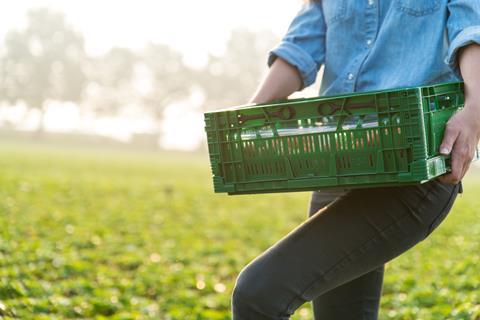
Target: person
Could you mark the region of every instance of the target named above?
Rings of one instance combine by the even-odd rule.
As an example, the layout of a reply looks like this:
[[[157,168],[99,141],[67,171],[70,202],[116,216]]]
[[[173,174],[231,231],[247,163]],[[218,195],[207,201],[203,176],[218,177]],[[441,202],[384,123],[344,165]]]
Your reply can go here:
[[[462,80],[465,85],[465,106],[448,121],[440,152],[452,157],[451,172],[426,183],[399,187],[384,187],[323,192],[314,192],[311,201],[309,218],[243,268],[237,278],[231,299],[233,320],[287,319],[305,302],[312,301],[314,318],[322,320],[377,319],[381,294],[385,263],[398,256],[429,236],[445,218],[459,193],[462,179],[468,169],[480,136],[480,0],[324,0],[305,3],[292,22],[283,40],[270,53],[268,59],[269,71],[250,102],[262,103],[285,97],[312,84],[321,66],[325,66],[319,95],[368,91]]]

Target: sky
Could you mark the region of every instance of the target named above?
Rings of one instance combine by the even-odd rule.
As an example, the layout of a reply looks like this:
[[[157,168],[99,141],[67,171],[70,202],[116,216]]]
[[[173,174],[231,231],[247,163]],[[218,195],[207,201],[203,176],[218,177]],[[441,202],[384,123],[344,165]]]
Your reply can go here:
[[[100,55],[112,47],[117,46],[139,49],[149,42],[167,44],[183,54],[185,63],[191,66],[201,67],[206,61],[209,53],[221,55],[231,30],[237,28],[247,28],[253,30],[269,30],[281,37],[287,29],[289,24],[302,5],[302,0],[245,0],[239,1],[217,0],[184,0],[180,1],[164,0],[114,0],[17,0],[0,2],[0,11],[2,15],[0,22],[0,39],[2,43],[6,32],[14,28],[23,28],[26,24],[26,13],[29,8],[47,7],[64,13],[68,22],[84,35],[87,52],[92,55]],[[73,130],[106,135],[126,141],[131,134],[153,126],[147,118],[132,123],[130,116],[123,119],[82,119],[74,106],[53,106],[47,112],[45,127],[52,131],[66,131]],[[187,100],[184,105],[173,106],[167,110],[162,143],[164,147],[189,150],[196,148],[203,137],[203,119],[201,113],[192,113],[187,110],[198,107],[192,102]],[[35,127],[37,115],[33,113],[26,117],[21,116],[26,108],[19,107],[6,113],[10,120],[21,119],[22,128],[28,130]],[[176,131],[179,127],[174,120],[190,124],[191,132]],[[200,137],[193,142],[191,136]]]
[[[139,48],[149,42],[165,43],[184,53],[186,62],[192,65],[202,65],[208,53],[221,53],[230,30],[239,27],[250,28],[254,30],[263,29],[271,30],[280,36],[284,34],[291,20],[301,5],[301,0],[286,0],[282,1],[268,0],[244,0],[240,1],[216,0],[184,0],[180,1],[164,0],[149,1],[143,0],[124,0],[120,1],[102,0],[17,0],[13,1],[2,1],[0,8],[2,15],[0,22],[0,37],[2,38],[7,30],[25,25],[25,13],[29,8],[48,7],[64,12],[68,21],[84,34],[86,41],[86,49],[91,54],[100,54],[113,46],[124,46],[132,48]]]

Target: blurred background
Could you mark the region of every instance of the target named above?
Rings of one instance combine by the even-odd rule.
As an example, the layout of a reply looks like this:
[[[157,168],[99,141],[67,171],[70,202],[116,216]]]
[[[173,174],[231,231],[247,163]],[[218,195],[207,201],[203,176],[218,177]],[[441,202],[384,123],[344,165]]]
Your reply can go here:
[[[300,0],[285,1],[280,7],[274,0],[258,2],[252,0],[235,3],[217,0],[199,1],[125,1],[118,3],[107,1],[86,1],[82,2],[51,0],[32,1],[23,0],[1,5],[5,16],[0,23],[0,107],[0,121],[4,134],[13,132],[34,132],[45,137],[56,135],[80,141],[97,137],[96,141],[109,141],[146,147],[191,151],[204,148],[203,111],[246,103],[251,96],[266,70],[267,53],[279,40],[301,4]],[[310,95],[315,94],[315,89],[310,89]]]
[[[0,2],[0,241],[0,319],[97,319],[230,320],[230,299],[237,275],[244,266],[306,219],[310,192],[240,196],[214,194],[205,140],[203,112],[246,103],[265,74],[268,51],[278,43],[301,5],[302,0],[186,1],[114,1],[17,0]],[[480,319],[480,261],[478,240],[480,236],[478,170],[473,168],[464,182],[465,195],[459,198],[451,214],[435,233],[412,250],[387,265],[380,320]],[[293,320],[314,318],[307,302],[292,316]],[[316,96],[319,86],[318,82],[296,96]]]

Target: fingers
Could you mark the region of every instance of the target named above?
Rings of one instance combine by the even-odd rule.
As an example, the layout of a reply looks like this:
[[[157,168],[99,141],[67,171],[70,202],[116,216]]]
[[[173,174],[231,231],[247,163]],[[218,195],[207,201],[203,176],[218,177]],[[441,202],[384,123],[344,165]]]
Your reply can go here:
[[[463,167],[457,153],[457,148],[454,149],[455,143],[459,136],[460,131],[451,122],[447,123],[442,144],[440,145],[439,152],[444,155],[448,155],[452,152],[451,159],[451,172],[443,175],[439,177],[439,181],[443,183],[456,184],[457,178],[459,182]]]
[[[465,176],[470,167],[471,161],[468,161],[464,167],[463,170],[461,177],[460,181],[464,176]]]
[[[441,146],[440,144],[439,152],[444,155],[451,155],[451,172],[439,178],[440,182],[455,184],[459,182],[463,178],[467,171],[475,154],[476,147],[480,136],[480,118],[477,110],[470,108],[464,108],[451,117],[446,126],[443,140]]]
[[[452,152],[451,168],[450,179],[450,183],[455,184],[456,184],[460,181],[463,176],[462,176],[464,164],[464,160],[463,156],[460,152],[458,147],[454,147],[454,149]]]
[[[472,151],[467,140],[462,138],[463,137],[459,136],[453,146],[453,150],[451,154],[451,172],[440,177],[439,176],[439,180],[444,183],[455,184],[459,183],[469,169],[472,160],[474,155],[474,151]]]
[[[468,145],[464,150],[462,155],[464,158],[464,162],[462,174],[460,179],[462,179],[465,175],[469,169],[475,155],[475,149],[468,148]]]
[[[444,136],[439,152],[444,155],[449,155],[452,150],[456,140],[457,140],[458,136],[459,136],[460,130],[458,129],[450,123],[447,123],[447,125],[445,131]]]

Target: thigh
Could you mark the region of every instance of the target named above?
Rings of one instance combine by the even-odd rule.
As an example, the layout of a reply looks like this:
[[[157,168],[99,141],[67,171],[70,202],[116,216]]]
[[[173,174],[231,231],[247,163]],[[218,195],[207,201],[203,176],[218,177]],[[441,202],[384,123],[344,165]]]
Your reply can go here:
[[[324,320],[333,319],[350,319],[354,320],[361,319],[377,319],[378,315],[384,275],[384,265],[383,265],[357,278],[335,288],[327,292],[312,300],[312,306],[314,315],[314,319]],[[309,208],[309,216],[311,216],[342,196],[346,194],[346,190],[330,191],[313,191]]]
[[[347,193],[349,191],[345,189],[331,189],[333,190],[328,190],[314,191],[312,192],[308,215],[311,216],[331,203]]]
[[[322,210],[315,214],[246,266],[244,275],[251,278],[248,282],[269,307],[278,310],[280,314],[287,315],[291,314],[303,303],[314,299],[337,287],[378,268],[425,238],[445,215],[453,204],[458,188],[433,181],[425,184],[393,188],[377,188],[352,190]]]

